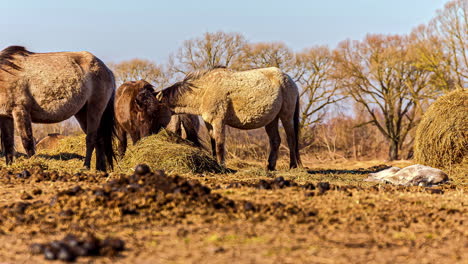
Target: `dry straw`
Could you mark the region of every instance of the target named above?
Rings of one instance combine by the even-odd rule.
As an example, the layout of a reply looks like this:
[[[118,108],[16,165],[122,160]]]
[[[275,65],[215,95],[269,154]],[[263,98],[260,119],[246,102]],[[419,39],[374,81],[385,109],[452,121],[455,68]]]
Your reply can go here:
[[[128,147],[125,157],[117,161],[117,165],[115,169],[124,172],[130,172],[137,164],[144,163],[148,164],[153,169],[159,169],[164,170],[169,173],[201,173],[205,172],[222,173],[226,172],[226,169],[217,163],[211,154],[200,148],[193,146],[192,143],[181,138],[175,134],[165,130],[163,130],[157,134],[147,137],[141,140],[135,145]],[[83,134],[73,136],[67,136],[59,140],[53,148],[40,150],[32,159],[20,158],[14,163],[15,167],[30,168],[30,167],[39,166],[49,170],[62,170],[73,172],[83,169],[83,161],[86,149],[86,136]],[[92,167],[94,167],[95,153],[92,158]]]
[[[69,156],[70,154],[79,155],[84,157],[86,154],[86,135],[84,134],[78,134],[80,135],[72,136],[67,136],[60,139],[57,145],[51,150],[49,152],[57,155],[61,155],[65,157],[65,158]]]
[[[468,162],[468,90],[464,89],[451,92],[437,99],[429,108],[425,114],[417,129],[415,141],[415,162],[434,167],[443,168],[450,168]]]
[[[208,172],[219,173],[224,172],[224,168],[218,164],[208,152],[194,146],[189,142],[170,132],[163,129],[157,134],[142,139],[135,145],[129,147],[125,156],[120,163],[121,168],[131,168],[140,163],[146,163],[153,169],[159,169],[164,170],[170,173],[197,173]]]

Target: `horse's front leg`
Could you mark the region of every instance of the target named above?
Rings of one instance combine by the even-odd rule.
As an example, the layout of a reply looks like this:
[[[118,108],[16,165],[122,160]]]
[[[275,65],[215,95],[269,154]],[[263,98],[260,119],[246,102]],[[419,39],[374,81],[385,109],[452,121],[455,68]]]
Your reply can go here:
[[[14,124],[18,131],[22,140],[22,143],[28,157],[32,157],[35,153],[35,146],[32,131],[31,119],[30,114],[24,107],[16,107],[12,112]]]
[[[125,154],[127,146],[127,134],[125,130],[119,125],[117,125],[116,130],[116,134],[118,142],[118,151],[120,158],[123,158]]]
[[[213,128],[213,135],[215,142],[216,148],[216,155],[218,163],[224,166],[225,164],[225,126],[224,122],[220,121],[217,121],[212,124]]]
[[[6,165],[8,165],[12,164],[13,160],[14,152],[14,126],[13,119],[8,117],[2,117],[0,119],[1,141],[2,146],[3,150],[6,160]]]
[[[210,138],[210,144],[212,149],[212,153],[213,157],[217,157],[216,144],[215,137],[214,139],[213,127],[210,123],[206,122],[205,121],[205,125],[208,131]]]

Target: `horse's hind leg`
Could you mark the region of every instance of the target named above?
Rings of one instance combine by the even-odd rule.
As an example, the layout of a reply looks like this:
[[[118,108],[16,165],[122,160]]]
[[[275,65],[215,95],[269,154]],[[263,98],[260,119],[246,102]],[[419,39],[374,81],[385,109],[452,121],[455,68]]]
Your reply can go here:
[[[35,154],[35,147],[34,140],[32,132],[32,128],[30,114],[22,107],[18,107],[13,109],[12,113],[14,122],[14,125],[17,129],[21,137],[23,146],[26,151],[27,156],[30,157]]]
[[[13,160],[14,152],[14,126],[13,119],[8,117],[2,117],[0,119],[1,141],[2,146],[3,150],[6,160],[6,164],[8,165],[12,164]]]
[[[85,105],[75,116],[79,123],[81,128],[86,134],[86,153],[84,165],[85,169],[90,169],[91,165],[91,160],[93,151],[96,147],[97,141],[97,132],[99,124],[100,119],[100,115],[95,113],[90,113]]]
[[[87,130],[88,124],[87,115],[88,117],[87,110],[87,105],[85,105],[76,115],[75,113],[75,117],[79,123],[81,128],[83,131],[83,132],[87,134],[86,139],[86,154],[84,166],[86,169],[90,169],[91,158],[93,149],[91,149],[91,152],[88,156],[88,150],[89,150],[88,146],[89,144],[88,139],[88,135]]]
[[[86,105],[82,107],[79,112],[75,114],[75,118],[76,118],[80,126],[84,133],[86,133],[87,129],[87,105]]]
[[[272,122],[265,126],[265,129],[269,138],[270,147],[270,151],[269,155],[268,160],[267,170],[272,171],[270,170],[275,170],[276,164],[278,157],[278,152],[281,141],[281,138],[278,129],[278,122],[279,120],[277,116]]]
[[[294,128],[294,124],[293,117],[288,115],[285,116],[283,115],[280,116],[284,129],[285,129],[288,145],[290,152],[290,168],[297,168],[298,166],[298,159],[296,154],[297,144],[297,136]]]

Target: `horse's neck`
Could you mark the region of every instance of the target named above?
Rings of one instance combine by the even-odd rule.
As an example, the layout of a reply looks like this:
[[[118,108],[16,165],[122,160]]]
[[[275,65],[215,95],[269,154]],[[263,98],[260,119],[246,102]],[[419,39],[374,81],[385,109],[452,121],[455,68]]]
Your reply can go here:
[[[173,107],[173,112],[177,114],[187,114],[200,115],[199,110],[193,107],[189,107],[175,106],[177,107]]]
[[[175,98],[169,101],[169,104],[172,111],[178,114],[187,114],[200,115],[199,111],[200,105],[200,100],[196,94],[192,93],[186,93],[181,95],[177,98]]]

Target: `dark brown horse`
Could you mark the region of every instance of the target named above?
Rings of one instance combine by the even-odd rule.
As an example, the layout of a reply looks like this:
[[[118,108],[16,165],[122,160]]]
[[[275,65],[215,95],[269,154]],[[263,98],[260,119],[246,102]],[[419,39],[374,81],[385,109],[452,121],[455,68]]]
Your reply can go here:
[[[134,144],[142,138],[158,132],[162,127],[181,135],[181,127],[185,129],[187,140],[192,142],[197,146],[201,146],[198,136],[199,121],[197,116],[191,115],[173,115],[170,109],[166,106],[158,103],[155,97],[155,91],[152,85],[143,80],[138,81],[130,81],[123,84],[117,89],[115,105],[115,109],[117,125],[117,137],[119,141],[119,155],[123,156],[126,150],[127,142],[127,133]]]
[[[114,155],[112,144],[114,133],[114,108],[113,108],[115,88],[114,76],[104,63],[89,52],[71,52],[33,53],[20,46],[11,46],[0,52],[0,119],[1,141],[5,155],[7,164],[11,164],[13,160],[14,144],[14,126],[19,133],[25,150],[29,157],[35,154],[35,149],[31,126],[31,122],[38,123],[57,123],[75,116],[86,135],[86,155],[84,164],[89,170],[92,153],[96,148],[96,169],[105,171],[107,166],[112,168]]]

